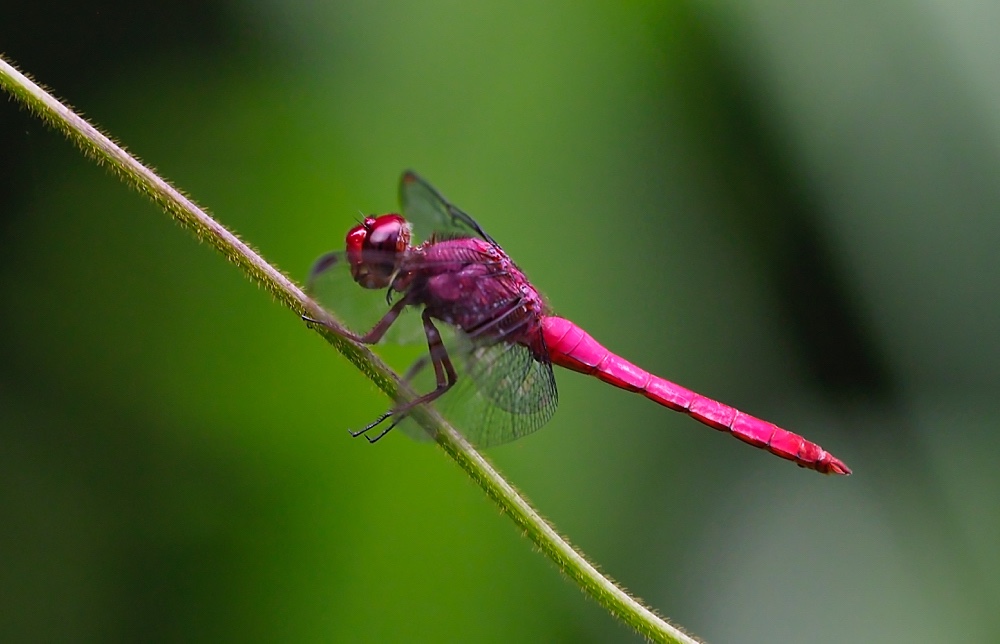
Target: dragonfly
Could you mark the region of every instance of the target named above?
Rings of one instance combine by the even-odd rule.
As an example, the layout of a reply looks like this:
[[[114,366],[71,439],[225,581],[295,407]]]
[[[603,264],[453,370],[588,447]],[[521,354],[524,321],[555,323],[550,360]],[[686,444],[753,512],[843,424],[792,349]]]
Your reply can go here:
[[[366,333],[357,333],[326,321],[304,318],[307,323],[324,326],[354,342],[378,344],[395,327],[417,324],[405,311],[420,311],[417,336],[426,341],[427,353],[415,362],[403,379],[411,384],[418,375],[433,376],[433,389],[395,406],[352,435],[374,443],[407,418],[417,406],[432,403],[456,423],[466,437],[481,448],[511,441],[536,431],[552,417],[559,401],[552,365],[589,375],[616,387],[639,394],[671,410],[683,412],[703,424],[804,467],[826,474],[850,475],[849,466],[812,441],[650,373],[609,350],[574,322],[555,315],[542,296],[498,243],[471,216],[455,206],[419,175],[410,170],[403,172],[398,190],[402,212],[366,217],[346,234],[346,249],[329,252],[314,262],[306,290],[317,299],[327,282],[339,285],[337,294],[319,302],[338,313],[349,297],[343,294],[364,289],[385,290],[385,304]]]

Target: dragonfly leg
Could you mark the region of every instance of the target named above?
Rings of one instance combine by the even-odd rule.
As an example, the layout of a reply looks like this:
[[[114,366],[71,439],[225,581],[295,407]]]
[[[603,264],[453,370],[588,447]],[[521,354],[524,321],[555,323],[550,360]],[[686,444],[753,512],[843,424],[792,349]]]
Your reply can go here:
[[[361,430],[355,431],[348,430],[351,436],[355,438],[366,433],[390,417],[397,414],[397,418],[391,424],[374,438],[366,436],[370,443],[376,442],[386,434],[405,418],[405,416],[398,416],[397,411],[391,409],[380,415],[377,419]],[[414,362],[409,368],[403,378],[404,382],[408,383],[428,364],[428,356],[423,356]]]
[[[349,433],[354,439],[366,433],[384,421],[394,413],[390,410],[381,415],[362,429],[357,431],[348,430]]]
[[[341,327],[334,326],[327,322],[311,318],[305,315],[300,316],[305,323],[318,325],[328,329],[348,339],[364,344],[375,344],[380,341],[391,326],[398,318],[405,307],[411,302],[404,296],[393,305],[368,333],[359,335]]]
[[[406,418],[406,413],[398,414],[396,410],[389,410],[381,415],[375,420],[361,430],[355,431],[348,430],[352,438],[356,438],[364,434],[366,439],[372,445],[390,432],[397,424]],[[373,438],[366,433],[392,416],[396,417],[389,425]]]
[[[428,343],[429,356],[421,358],[412,365],[404,378],[408,381],[427,365],[428,357],[435,373],[436,385],[434,389],[389,411],[380,418],[379,423],[390,415],[396,418],[393,423],[373,439],[368,437],[369,442],[374,443],[387,433],[407,416],[416,406],[434,401],[450,389],[457,381],[457,374],[446,350],[439,331],[434,325],[426,309],[422,314],[423,324]]]
[[[396,413],[393,409],[386,412],[365,428],[357,432],[350,432],[353,438],[364,434],[369,443],[373,444],[390,432],[398,423],[405,419],[405,415],[396,417],[389,425],[373,438],[365,433]]]
[[[434,325],[426,309],[422,316],[430,354],[430,359],[435,371],[436,381],[436,389],[422,396],[421,403],[432,401],[450,389],[457,381],[457,374],[445,347],[439,332]]]
[[[409,368],[403,379],[408,382],[427,365],[429,359],[434,369],[436,381],[435,389],[384,413],[367,426],[357,431],[349,431],[352,437],[365,436],[369,443],[375,443],[391,431],[396,425],[407,417],[412,409],[418,405],[433,401],[450,389],[457,381],[457,374],[445,348],[439,332],[432,322],[428,314],[425,310],[422,316],[425,333],[428,342],[429,356],[421,357]],[[366,433],[391,417],[394,417],[393,421],[374,438]]]
[[[400,416],[404,415],[418,405],[431,402],[445,393],[457,382],[457,374],[443,343],[440,333],[434,325],[427,310],[425,310],[422,315],[424,329],[428,344],[430,362],[434,369],[436,381],[436,388],[396,408],[392,413]],[[426,365],[426,358],[423,358],[413,365],[406,376],[411,377]]]

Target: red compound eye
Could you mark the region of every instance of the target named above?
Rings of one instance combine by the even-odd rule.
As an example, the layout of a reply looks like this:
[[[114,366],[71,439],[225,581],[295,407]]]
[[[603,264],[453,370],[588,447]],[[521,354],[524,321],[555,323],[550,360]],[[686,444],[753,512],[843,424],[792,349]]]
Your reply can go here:
[[[366,217],[363,223],[351,229],[346,236],[347,253],[353,277],[357,283],[364,287],[373,289],[386,287],[390,284],[398,263],[404,252],[409,248],[411,236],[410,226],[403,217],[397,214],[388,214],[377,217]]]

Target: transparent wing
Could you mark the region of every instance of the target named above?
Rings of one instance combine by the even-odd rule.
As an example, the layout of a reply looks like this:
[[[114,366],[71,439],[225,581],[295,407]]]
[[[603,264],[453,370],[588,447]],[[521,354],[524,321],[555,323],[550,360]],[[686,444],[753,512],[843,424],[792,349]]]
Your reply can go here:
[[[383,317],[390,307],[386,300],[386,291],[365,289],[356,283],[351,274],[345,251],[332,251],[318,258],[311,269],[306,286],[306,293],[355,333],[362,334],[367,332]],[[407,307],[387,332],[382,342],[397,344],[411,344],[424,341],[424,335],[419,315]]]
[[[558,394],[551,364],[547,361],[540,361],[523,345],[504,342],[476,345],[466,336],[459,333],[445,345],[459,376],[456,385],[432,404],[474,444],[482,448],[503,444],[520,438],[537,430],[550,420],[558,405]],[[419,377],[413,380],[414,388],[422,394],[434,387],[433,371],[425,361]],[[426,438],[426,434],[411,419],[400,425],[411,437]]]
[[[413,224],[415,233],[421,243],[435,235],[447,237],[479,237],[494,245],[498,245],[472,217],[452,204],[437,190],[412,170],[407,170],[401,176],[399,188],[399,198],[404,217]]]
[[[466,356],[468,380],[464,386],[470,390],[475,389],[473,396],[483,399],[480,408],[467,421],[470,440],[483,447],[501,444],[520,438],[537,430],[551,419],[558,405],[558,394],[551,364],[547,361],[539,361],[524,345],[502,342],[495,344],[477,347]],[[463,395],[461,389],[457,392],[456,401]]]

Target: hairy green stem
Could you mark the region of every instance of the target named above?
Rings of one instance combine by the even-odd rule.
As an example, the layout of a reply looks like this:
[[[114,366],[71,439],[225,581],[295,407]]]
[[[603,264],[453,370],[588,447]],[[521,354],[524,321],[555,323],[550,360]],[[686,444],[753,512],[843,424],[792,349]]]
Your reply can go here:
[[[211,244],[255,281],[298,315],[330,323],[341,328],[338,322],[301,290],[297,284],[267,262],[248,245],[217,222],[191,200],[158,176],[123,149],[0,57],[0,85],[24,106],[66,136],[99,164],[106,164],[126,183],[152,199],[199,238]],[[664,620],[605,576],[548,524],[499,472],[454,429],[431,408],[420,409],[416,418],[444,450],[560,569],[608,611],[644,636],[655,641],[694,644],[695,640]],[[329,329],[313,327],[393,399],[404,399],[410,395],[398,376],[366,347],[349,341]]]

